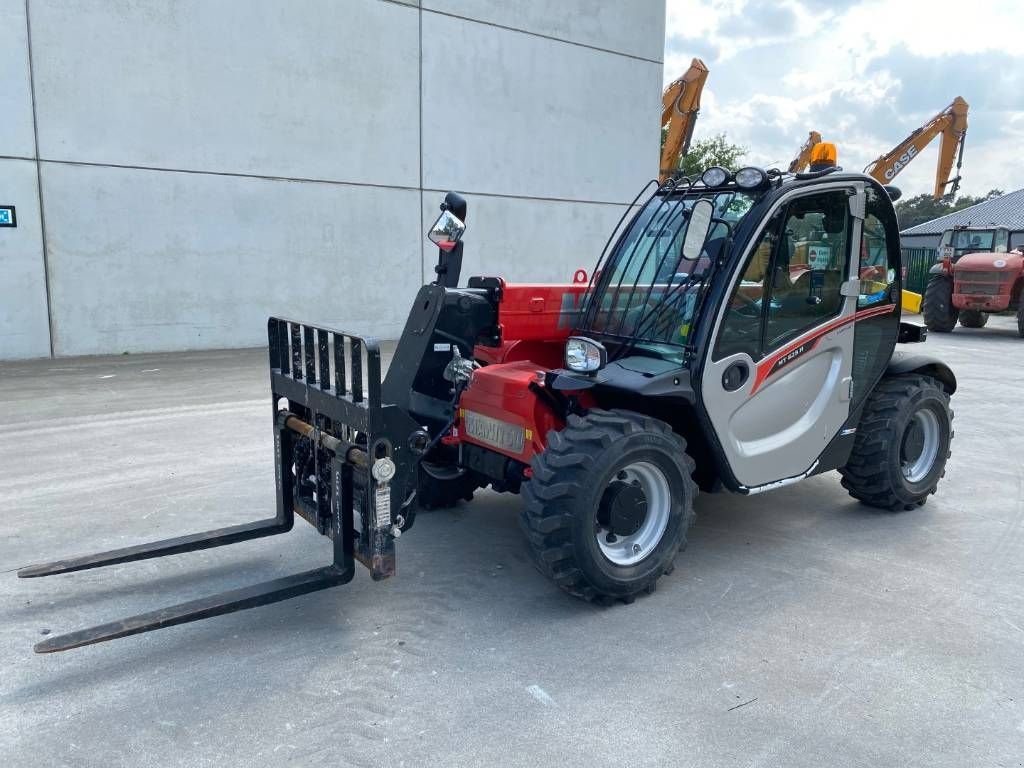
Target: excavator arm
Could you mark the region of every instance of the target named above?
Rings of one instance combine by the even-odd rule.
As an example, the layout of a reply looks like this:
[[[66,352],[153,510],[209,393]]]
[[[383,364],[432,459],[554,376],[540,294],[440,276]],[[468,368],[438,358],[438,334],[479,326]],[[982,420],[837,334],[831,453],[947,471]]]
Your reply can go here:
[[[659,177],[661,182],[665,182],[678,168],[679,160],[688,151],[700,105],[700,97],[709,72],[704,63],[699,58],[694,58],[687,72],[668,86],[663,94],[662,126],[668,126],[667,133],[662,146]]]
[[[966,101],[958,96],[950,105],[912,133],[901,143],[869,164],[863,171],[883,184],[889,183],[937,136],[941,136],[939,160],[937,165],[933,197],[938,200],[944,196],[947,186],[951,186],[949,194],[955,194],[959,187],[964,143],[968,123],[967,118],[969,107]],[[954,160],[956,161],[956,175],[952,177]]]
[[[814,147],[821,143],[822,139],[820,132],[811,130],[809,134],[808,138],[801,148],[798,154],[790,164],[787,170],[791,173],[800,173],[809,165]]]

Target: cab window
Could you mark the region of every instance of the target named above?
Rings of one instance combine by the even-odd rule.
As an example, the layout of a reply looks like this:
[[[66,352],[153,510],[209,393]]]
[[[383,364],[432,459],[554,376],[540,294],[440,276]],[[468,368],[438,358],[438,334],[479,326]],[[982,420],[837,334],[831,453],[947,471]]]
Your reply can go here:
[[[997,252],[1006,252],[1008,249],[1009,233],[1007,229],[997,229],[995,235],[993,250]]]
[[[785,212],[782,208],[774,214],[765,227],[752,251],[742,275],[734,289],[721,325],[713,358],[718,359],[739,353],[745,353],[755,360],[761,356],[762,338],[762,298],[765,294],[766,277],[770,274],[772,259],[780,239]]]
[[[714,359],[744,352],[756,360],[839,313],[844,302],[839,290],[847,275],[850,224],[847,191],[837,190],[797,198],[772,216],[752,250],[730,299],[715,347]]]
[[[866,188],[867,202],[860,246],[859,276],[861,288],[858,298],[858,309],[892,306],[900,301],[901,279],[900,272],[901,259],[898,229],[884,192],[869,184]],[[851,407],[857,408],[870,393],[888,365],[896,341],[899,316],[896,312],[869,312],[856,323],[854,331],[854,352],[852,364],[853,389]]]
[[[885,219],[879,192],[872,185],[866,188],[867,200],[866,215],[863,223],[860,247],[859,276],[861,285],[857,308],[864,308],[892,303],[895,299],[896,267],[890,262],[889,240],[884,223]]]
[[[954,240],[954,246],[957,250],[962,252],[985,251],[991,251],[993,247],[993,242],[995,233],[992,231],[977,231],[963,230],[955,233]]]
[[[849,233],[848,194],[841,189],[798,198],[789,204],[781,237],[777,245],[767,288],[769,300],[764,345],[765,351],[769,351],[799,336],[840,312],[844,301],[839,289],[846,278]]]

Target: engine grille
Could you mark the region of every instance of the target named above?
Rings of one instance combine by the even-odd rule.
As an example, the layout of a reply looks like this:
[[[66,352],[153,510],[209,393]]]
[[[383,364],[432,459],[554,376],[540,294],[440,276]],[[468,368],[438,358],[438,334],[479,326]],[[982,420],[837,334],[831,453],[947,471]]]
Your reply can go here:
[[[1000,294],[1011,276],[1010,272],[988,271],[974,271],[957,273],[955,284],[955,292],[960,294],[981,295],[991,296]]]

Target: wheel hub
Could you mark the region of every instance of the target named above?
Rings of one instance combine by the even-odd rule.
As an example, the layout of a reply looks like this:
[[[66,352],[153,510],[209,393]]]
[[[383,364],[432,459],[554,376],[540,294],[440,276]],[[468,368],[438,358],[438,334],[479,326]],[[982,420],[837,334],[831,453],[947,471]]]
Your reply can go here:
[[[940,428],[938,418],[931,409],[922,409],[915,412],[903,435],[900,451],[901,470],[906,480],[913,483],[920,482],[926,478],[934,466],[938,457],[940,441]]]
[[[904,436],[902,450],[903,463],[912,462],[919,458],[924,447],[924,431],[917,419],[914,419],[910,424]]]
[[[600,500],[595,521],[595,537],[602,554],[617,566],[630,566],[640,562],[654,552],[668,527],[672,504],[670,483],[663,471],[654,464],[646,461],[638,461],[623,467],[607,485]]]
[[[597,519],[607,527],[608,531],[616,536],[631,536],[639,530],[647,514],[647,499],[639,484],[615,480],[608,487],[603,495]]]

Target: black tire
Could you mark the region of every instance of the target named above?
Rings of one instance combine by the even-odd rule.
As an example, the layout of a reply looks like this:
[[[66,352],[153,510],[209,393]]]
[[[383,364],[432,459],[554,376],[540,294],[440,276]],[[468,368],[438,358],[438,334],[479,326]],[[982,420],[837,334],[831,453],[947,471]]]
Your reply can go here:
[[[966,328],[982,328],[987,324],[989,317],[988,313],[977,310],[965,310],[960,310],[959,317],[959,321],[960,325]]]
[[[928,282],[924,296],[922,307],[925,324],[930,331],[945,333],[951,332],[955,328],[959,314],[952,301],[953,283],[949,277],[943,276],[934,276]]]
[[[935,493],[939,481],[944,475],[953,435],[949,395],[935,378],[914,374],[883,379],[870,395],[860,420],[852,453],[846,465],[840,469],[843,487],[855,498],[867,505],[890,511],[909,510],[923,505],[931,494]],[[915,438],[914,429],[921,431],[921,421],[933,419],[938,430],[934,458],[919,477],[908,477],[903,468],[913,469],[912,445]]]
[[[698,490],[692,476],[696,464],[686,452],[686,442],[662,421],[633,412],[592,410],[585,416],[570,416],[565,430],[548,433],[547,449],[532,460],[532,478],[522,486],[525,507],[520,522],[538,568],[568,593],[589,601],[611,602],[617,599],[630,603],[638,593],[652,592],[659,577],[672,571],[676,554],[686,545],[686,535],[695,518],[693,506]],[[612,547],[613,522],[598,523],[598,516],[611,514],[609,496],[616,497],[624,492],[641,495],[623,507],[634,511],[642,506],[645,512],[634,518],[639,536],[651,515],[644,492],[637,480],[626,482],[633,469],[654,466],[659,472],[650,474],[663,489],[665,528],[640,561],[619,565],[603,553],[598,534],[608,525],[604,541]],[[626,532],[620,545],[631,540]]]
[[[1024,338],[1024,296],[1022,296],[1020,300],[1020,305],[1017,312],[1017,318],[1018,332],[1020,337]]]
[[[416,505],[422,511],[453,508],[459,501],[472,501],[475,490],[481,487],[476,473],[453,466],[435,465],[423,460],[418,467]]]

